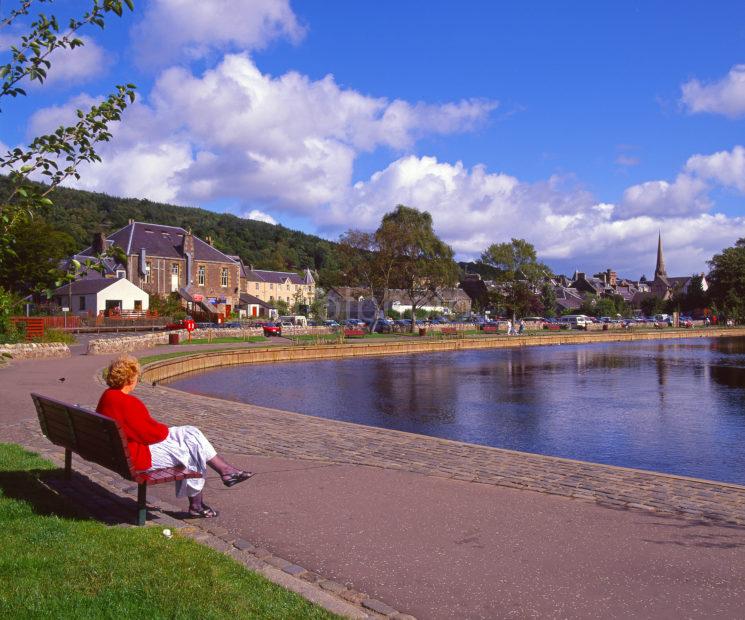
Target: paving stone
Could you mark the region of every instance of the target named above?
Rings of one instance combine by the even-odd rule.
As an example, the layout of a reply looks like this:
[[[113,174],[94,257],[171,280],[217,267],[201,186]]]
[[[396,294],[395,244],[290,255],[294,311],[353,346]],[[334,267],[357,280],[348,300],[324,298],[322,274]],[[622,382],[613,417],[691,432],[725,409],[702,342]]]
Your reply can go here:
[[[376,599],[365,599],[361,601],[362,606],[384,616],[391,616],[398,612],[388,605]]]
[[[239,538],[233,541],[233,546],[239,550],[244,551],[253,551],[256,549],[254,545],[242,539]]]
[[[308,571],[305,568],[301,566],[293,564],[288,565],[290,566],[285,566],[282,570],[287,573],[294,576],[299,576]]]
[[[325,590],[329,591],[335,594],[339,594],[346,590],[345,586],[334,581],[324,579],[318,582],[318,585]]]
[[[262,558],[265,562],[273,566],[282,570],[292,565],[292,563],[282,558],[277,557],[272,555],[268,557]]]

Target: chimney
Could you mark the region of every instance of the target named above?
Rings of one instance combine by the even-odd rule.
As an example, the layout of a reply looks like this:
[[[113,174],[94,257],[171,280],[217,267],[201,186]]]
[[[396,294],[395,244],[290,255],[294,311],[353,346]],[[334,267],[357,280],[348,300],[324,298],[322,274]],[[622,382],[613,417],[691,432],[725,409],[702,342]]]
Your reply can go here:
[[[146,248],[140,248],[139,257],[139,272],[140,276],[144,278],[146,275]]]
[[[209,234],[206,238],[207,243],[211,246],[214,246],[213,239]]]
[[[129,218],[128,223],[129,225],[133,225],[135,222],[136,221],[132,218]]]
[[[105,251],[106,247],[106,243],[105,236],[103,232],[97,232],[99,233],[94,233],[91,245],[93,254],[101,254]]]

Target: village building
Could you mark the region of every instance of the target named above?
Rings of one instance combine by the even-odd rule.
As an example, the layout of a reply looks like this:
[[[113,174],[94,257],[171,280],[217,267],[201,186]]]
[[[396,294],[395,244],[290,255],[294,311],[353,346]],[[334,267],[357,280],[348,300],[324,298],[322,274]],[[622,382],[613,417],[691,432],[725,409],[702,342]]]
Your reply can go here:
[[[128,225],[107,236],[102,233],[95,235],[92,244],[74,257],[79,261],[96,260],[96,256],[116,246],[122,249],[127,261],[124,265],[109,257],[102,263],[104,277],[125,278],[150,294],[165,296],[176,292],[185,303],[187,310],[193,313],[204,312],[211,317],[220,316],[227,317],[240,301],[241,271],[240,263],[212,246],[211,239],[204,241],[183,228],[130,220]],[[96,275],[90,270],[86,279],[96,279]]]
[[[149,306],[149,297],[148,293],[125,278],[99,278],[85,278],[74,281],[56,289],[53,293],[53,299],[61,308],[68,308],[71,313],[80,316],[91,316],[95,317],[101,314],[126,315],[139,315],[147,313]]]
[[[277,302],[281,301],[291,305],[310,306],[315,299],[316,291],[316,283],[310,269],[306,268],[303,275],[293,272],[262,270],[256,269],[251,265],[245,265],[239,257],[232,257],[240,264],[241,272],[241,296],[246,301],[241,302],[241,308],[246,310],[247,316],[270,316]]]
[[[327,301],[327,316],[331,319],[344,319],[351,318],[372,320],[375,316],[375,304],[369,296],[369,290],[359,287],[333,287],[328,290]],[[417,303],[417,309],[433,314],[445,315],[464,314],[470,313],[472,304],[471,299],[466,292],[459,288],[444,288],[428,295]],[[401,314],[412,309],[413,303],[407,292],[401,289],[388,289],[386,299],[382,312],[386,314],[393,312]]]

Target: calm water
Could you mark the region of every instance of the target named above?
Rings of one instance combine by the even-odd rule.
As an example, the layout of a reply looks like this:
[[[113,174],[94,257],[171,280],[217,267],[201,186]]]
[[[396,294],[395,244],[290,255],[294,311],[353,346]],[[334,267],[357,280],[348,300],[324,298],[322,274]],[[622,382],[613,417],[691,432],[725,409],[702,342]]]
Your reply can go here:
[[[250,365],[212,371],[175,380],[169,385],[187,391],[329,418],[518,450],[745,484],[745,339],[728,339],[667,341],[442,353],[341,360]]]

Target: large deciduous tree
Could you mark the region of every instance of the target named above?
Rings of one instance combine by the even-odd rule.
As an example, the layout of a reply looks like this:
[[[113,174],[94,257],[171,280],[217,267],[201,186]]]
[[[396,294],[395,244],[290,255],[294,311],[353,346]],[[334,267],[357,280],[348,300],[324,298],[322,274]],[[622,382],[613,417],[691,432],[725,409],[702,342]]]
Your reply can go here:
[[[709,277],[710,288],[707,292],[718,309],[724,311],[728,317],[740,322],[745,321],[745,238],[741,238],[735,243],[734,247],[726,248],[719,254],[714,255],[709,263],[711,270]]]
[[[341,237],[339,249],[344,269],[344,274],[346,281],[360,285],[366,290],[374,306],[374,316],[370,331],[374,331],[378,321],[385,307],[389,289],[396,264],[396,257],[389,242],[390,238],[385,225],[381,224],[377,231],[370,233],[357,230],[350,230]]]
[[[440,289],[456,285],[458,280],[458,268],[453,258],[453,250],[434,233],[431,214],[399,204],[394,211],[385,215],[376,234],[394,258],[395,268],[392,281],[396,287],[405,290],[412,304],[412,317],[416,317],[416,310],[428,299],[435,296]],[[411,332],[415,327],[415,320],[412,319]]]
[[[123,111],[134,99],[134,84],[117,85],[113,93],[86,111],[78,109],[76,122],[68,126],[61,126],[52,133],[34,138],[28,146],[13,148],[0,157],[0,172],[9,174],[11,187],[7,195],[0,196],[0,261],[17,260],[15,253],[15,237],[17,229],[34,216],[39,209],[52,203],[49,196],[53,189],[69,178],[79,178],[79,168],[82,163],[101,161],[96,149],[98,143],[110,140],[109,124],[120,120]],[[87,9],[80,18],[71,18],[64,29],[54,15],[39,14],[26,31],[9,49],[8,60],[0,65],[0,98],[26,96],[25,83],[43,83],[52,69],[51,56],[56,50],[74,50],[84,44],[78,35],[84,29],[90,26],[104,27],[106,19],[111,13],[121,16],[125,7],[133,11],[133,0],[88,0]],[[0,29],[4,29],[27,16],[34,4],[42,4],[45,0],[20,0],[0,21]],[[46,186],[35,185],[28,180],[33,177],[41,177],[47,182]]]
[[[534,246],[523,239],[513,239],[509,242],[500,243],[490,245],[482,254],[481,258],[482,262],[497,269],[496,281],[503,292],[504,302],[508,312],[512,315],[513,319],[530,311],[533,293],[539,286],[546,276],[551,274],[550,269],[544,264],[538,261]]]

